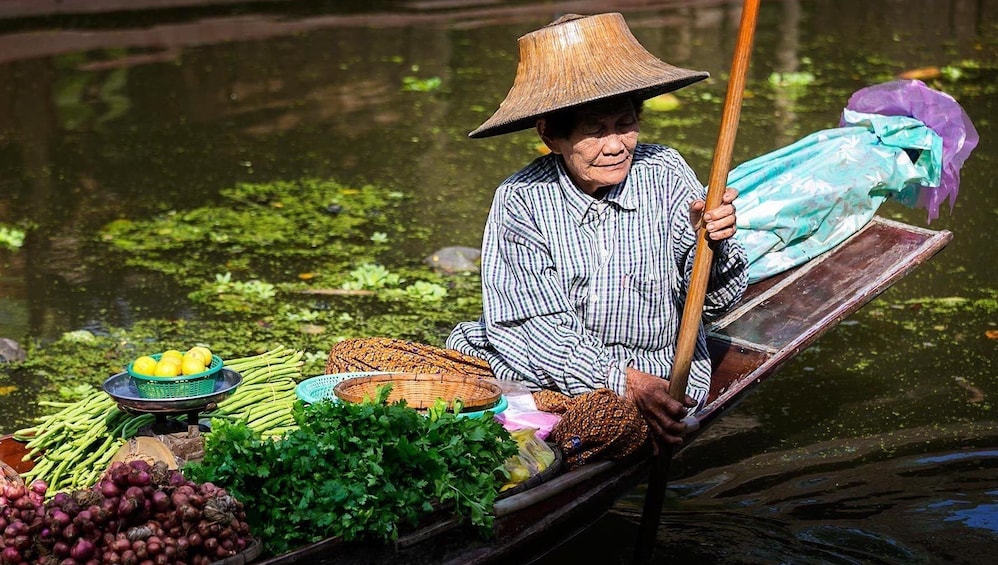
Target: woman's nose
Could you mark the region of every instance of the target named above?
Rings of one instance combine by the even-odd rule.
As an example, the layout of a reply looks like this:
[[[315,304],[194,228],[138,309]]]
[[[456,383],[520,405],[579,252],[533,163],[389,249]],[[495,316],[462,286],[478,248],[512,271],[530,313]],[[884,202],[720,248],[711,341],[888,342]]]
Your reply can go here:
[[[607,154],[617,154],[623,151],[626,147],[623,141],[623,136],[618,133],[610,133],[604,138],[603,152]]]

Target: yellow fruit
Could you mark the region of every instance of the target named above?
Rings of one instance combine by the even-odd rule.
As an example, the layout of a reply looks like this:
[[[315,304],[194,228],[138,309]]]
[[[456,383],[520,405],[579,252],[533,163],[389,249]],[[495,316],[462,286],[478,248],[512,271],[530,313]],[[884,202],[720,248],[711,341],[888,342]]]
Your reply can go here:
[[[181,375],[181,363],[174,358],[170,357],[163,357],[157,364],[154,372],[154,376],[163,377],[173,377]]]
[[[181,361],[184,355],[178,350],[172,349],[166,351],[161,355],[160,360],[168,358],[175,358],[179,361]]]
[[[207,364],[203,355],[200,351],[189,350],[183,354],[182,362],[186,363],[190,360],[195,360],[203,364]]]
[[[133,362],[132,368],[135,373],[148,376],[153,376],[158,362],[150,356],[146,355],[147,356],[141,356]]]
[[[188,350],[188,354],[195,353],[200,354],[202,358],[205,365],[208,366],[212,363],[212,352],[207,347],[201,346],[194,346]]]
[[[198,355],[196,355],[184,359],[184,360],[181,366],[181,371],[183,375],[191,375],[203,372],[206,370],[206,366],[202,361]]]

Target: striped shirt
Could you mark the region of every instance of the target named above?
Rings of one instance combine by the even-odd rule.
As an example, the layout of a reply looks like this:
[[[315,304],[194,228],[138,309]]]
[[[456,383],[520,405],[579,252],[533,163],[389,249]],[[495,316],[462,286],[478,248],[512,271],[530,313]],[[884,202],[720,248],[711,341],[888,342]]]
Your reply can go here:
[[[673,363],[679,324],[693,263],[695,236],[689,217],[689,203],[705,197],[705,189],[676,150],[658,145],[638,144],[628,178],[597,200],[574,186],[558,155],[543,156],[503,182],[497,189],[484,233],[482,258],[483,316],[477,321],[459,323],[447,339],[447,347],[487,360],[498,379],[522,381],[532,390],[553,389],[574,396],[605,387],[624,395],[627,366],[667,378]],[[715,319],[740,298],[747,284],[746,254],[734,238],[717,245],[704,306],[704,320]],[[709,391],[711,369],[704,328],[701,324],[689,379],[688,393],[702,405]]]

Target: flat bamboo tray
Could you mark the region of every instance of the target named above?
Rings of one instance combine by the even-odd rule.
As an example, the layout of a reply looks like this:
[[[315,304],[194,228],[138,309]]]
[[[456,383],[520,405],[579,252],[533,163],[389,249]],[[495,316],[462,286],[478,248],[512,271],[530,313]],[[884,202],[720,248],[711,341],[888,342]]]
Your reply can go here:
[[[500,401],[501,389],[497,384],[487,379],[446,373],[435,374],[417,373],[391,373],[357,377],[344,380],[334,386],[334,394],[343,401],[355,403],[375,398],[380,387],[391,383],[392,388],[388,398],[389,403],[404,399],[407,405],[418,410],[428,409],[439,399],[443,399],[451,410],[455,401],[459,399],[462,404],[462,412],[486,410],[495,406]]]

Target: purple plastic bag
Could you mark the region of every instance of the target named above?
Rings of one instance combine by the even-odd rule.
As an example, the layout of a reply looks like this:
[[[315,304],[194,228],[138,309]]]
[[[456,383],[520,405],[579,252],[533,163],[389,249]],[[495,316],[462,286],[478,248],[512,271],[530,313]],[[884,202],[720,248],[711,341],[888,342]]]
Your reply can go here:
[[[929,222],[938,217],[940,204],[948,198],[951,212],[959,189],[960,169],[978,143],[979,136],[969,117],[960,105],[949,95],[930,88],[919,80],[899,80],[867,87],[856,92],[848,100],[847,108],[854,111],[892,116],[907,116],[919,120],[938,134],[943,141],[942,171],[940,185],[936,187],[911,187],[918,194],[912,195],[902,195],[902,199],[927,210]]]

